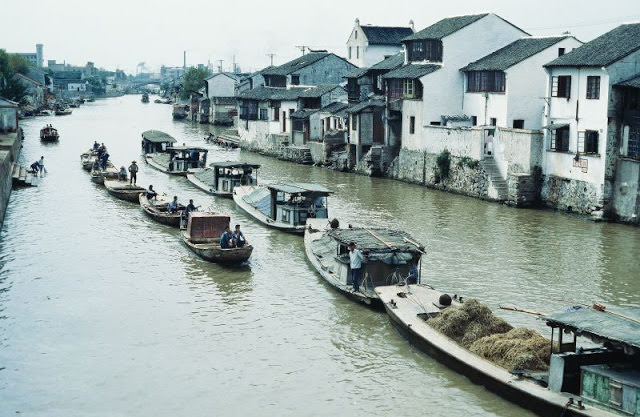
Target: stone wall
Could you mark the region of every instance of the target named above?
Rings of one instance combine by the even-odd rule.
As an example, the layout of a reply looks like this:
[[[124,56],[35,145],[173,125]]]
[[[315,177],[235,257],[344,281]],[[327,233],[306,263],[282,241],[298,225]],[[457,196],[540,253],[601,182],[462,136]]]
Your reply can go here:
[[[4,134],[0,134],[0,227],[2,226],[12,187],[13,162],[16,161],[19,155],[22,142],[22,131],[20,130],[16,133]]]
[[[539,205],[540,201],[540,191],[541,169],[538,167],[532,174],[516,173],[508,174],[508,194],[506,204],[516,207],[533,207]]]
[[[543,205],[550,208],[587,215],[592,213],[601,209],[601,202],[599,199],[601,192],[595,184],[583,181],[554,176],[545,176],[542,181],[541,198]]]
[[[423,151],[401,149],[399,155],[394,159],[386,173],[388,177],[404,181],[423,185],[433,188],[485,199],[489,199],[488,194],[489,183],[488,174],[476,160],[450,155],[449,174],[447,178],[439,178],[437,162],[438,154],[434,154]]]
[[[640,161],[628,159],[619,159],[616,175],[615,187],[613,191],[613,211],[612,216],[615,220],[627,223],[640,224]]]

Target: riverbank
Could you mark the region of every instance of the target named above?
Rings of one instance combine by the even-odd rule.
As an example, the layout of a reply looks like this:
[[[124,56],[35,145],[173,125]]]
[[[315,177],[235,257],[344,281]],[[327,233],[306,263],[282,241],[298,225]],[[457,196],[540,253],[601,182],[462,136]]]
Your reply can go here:
[[[4,134],[0,134],[0,229],[4,221],[5,214],[12,188],[12,183],[13,163],[18,160],[22,146],[23,134],[21,128],[16,132]]]

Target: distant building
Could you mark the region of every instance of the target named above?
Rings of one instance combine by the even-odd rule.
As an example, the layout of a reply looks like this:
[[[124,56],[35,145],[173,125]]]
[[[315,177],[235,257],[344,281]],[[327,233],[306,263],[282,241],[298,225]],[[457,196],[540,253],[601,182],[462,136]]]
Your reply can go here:
[[[412,20],[409,27],[393,27],[366,25],[360,25],[360,20],[356,18],[354,26],[347,42],[347,60],[358,67],[368,67],[382,60],[387,56],[396,54],[402,50],[401,40],[406,37],[414,33]]]
[[[9,132],[15,132],[18,128],[18,118],[17,114],[18,110],[18,103],[12,101],[4,98],[0,97],[0,133]]]
[[[43,58],[43,44],[36,44],[36,53],[15,53],[24,58],[29,62],[31,66],[38,68],[42,68],[44,63]]]
[[[268,87],[283,87],[303,85],[306,86],[322,84],[338,84],[344,82],[343,78],[346,73],[354,69],[354,65],[343,58],[332,53],[322,52],[311,52],[279,66],[266,69],[261,72],[265,81],[264,85]]]

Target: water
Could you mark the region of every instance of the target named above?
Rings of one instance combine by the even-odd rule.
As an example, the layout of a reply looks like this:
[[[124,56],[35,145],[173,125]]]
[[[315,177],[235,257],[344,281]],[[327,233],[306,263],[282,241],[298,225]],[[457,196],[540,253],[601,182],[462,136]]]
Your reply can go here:
[[[115,165],[126,165],[139,159],[141,132],[150,128],[166,131],[182,142],[203,146],[208,127],[172,121],[170,105],[142,104],[138,95],[87,103],[69,116],[23,120],[26,139],[20,161],[27,165],[44,155],[48,174],[38,187],[13,191],[0,241],[0,416],[184,416],[235,415],[322,416],[326,415],[377,416],[469,415],[478,416],[526,416],[531,414],[479,387],[410,346],[392,327],[387,317],[351,302],[324,284],[305,259],[302,238],[262,227],[235,208],[233,201],[216,199],[197,190],[186,179],[167,176],[141,163],[138,183],[221,212],[229,213],[255,247],[249,267],[230,269],[197,259],[180,241],[176,230],[153,222],[135,205],[112,198],[81,169],[78,156],[96,140],[106,143]],[[240,151],[227,151],[211,146],[209,160],[243,160],[262,164],[258,179],[287,179],[320,183],[335,191],[329,202],[332,215],[352,224],[389,226],[406,230],[428,247],[422,270],[425,280],[439,289],[480,299],[496,311],[499,304],[511,304],[540,311],[552,311],[570,304],[598,301],[608,305],[640,307],[639,263],[640,237],[637,228],[613,224],[600,224],[545,211],[520,210],[384,179],[376,179],[292,164]],[[549,336],[546,326],[532,316],[498,310],[511,323],[536,328]],[[46,123],[53,123],[62,136],[59,144],[40,144],[38,130]]]

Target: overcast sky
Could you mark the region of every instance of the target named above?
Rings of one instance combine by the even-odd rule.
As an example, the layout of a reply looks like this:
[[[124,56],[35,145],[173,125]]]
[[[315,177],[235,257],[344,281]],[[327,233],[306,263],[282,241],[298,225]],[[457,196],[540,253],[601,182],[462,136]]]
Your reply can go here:
[[[388,26],[408,26],[409,19],[414,21],[417,31],[445,17],[486,12],[493,12],[534,35],[558,35],[568,30],[580,40],[588,41],[624,22],[640,21],[640,2],[636,0],[610,0],[606,2],[587,0],[495,0],[473,1],[450,0],[437,2],[397,0],[384,1],[374,0],[273,1],[161,0],[150,1],[130,0],[3,0],[0,28],[0,47],[10,52],[35,52],[35,43],[44,43],[44,59],[54,59],[80,66],[91,60],[98,66],[112,70],[118,68],[135,74],[137,64],[144,62],[150,69],[158,69],[160,65],[181,66],[185,49],[187,54],[187,65],[211,62],[217,64],[220,59],[225,70],[230,69],[234,58],[244,71],[260,69],[270,64],[268,53],[274,53],[274,64],[281,64],[302,54],[296,46],[306,45],[316,49],[327,49],[342,56],[346,55],[346,41],[357,16],[362,24]]]

